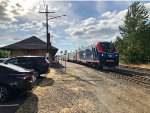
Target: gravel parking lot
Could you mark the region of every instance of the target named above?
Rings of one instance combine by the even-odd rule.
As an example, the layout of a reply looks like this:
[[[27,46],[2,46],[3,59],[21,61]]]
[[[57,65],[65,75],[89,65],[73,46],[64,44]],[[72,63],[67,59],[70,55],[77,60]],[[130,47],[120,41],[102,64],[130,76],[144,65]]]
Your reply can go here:
[[[19,108],[16,113],[149,113],[150,109],[150,88],[139,85],[117,77],[109,75],[110,74],[99,71],[80,65],[67,62],[67,67],[65,72],[65,68],[60,68],[58,65],[57,68],[52,68],[50,73],[46,76],[40,81],[38,86],[34,89],[30,95]]]

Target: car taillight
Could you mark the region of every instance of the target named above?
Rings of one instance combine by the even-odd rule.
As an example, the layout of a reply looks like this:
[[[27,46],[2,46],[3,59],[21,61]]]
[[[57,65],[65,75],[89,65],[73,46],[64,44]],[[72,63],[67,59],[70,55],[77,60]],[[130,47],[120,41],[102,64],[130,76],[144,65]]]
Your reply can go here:
[[[22,78],[25,80],[32,80],[33,79],[32,74],[28,73],[27,75]]]
[[[49,65],[49,61],[46,59],[41,63],[44,65]]]
[[[50,62],[46,59],[45,58],[46,63],[48,63]]]

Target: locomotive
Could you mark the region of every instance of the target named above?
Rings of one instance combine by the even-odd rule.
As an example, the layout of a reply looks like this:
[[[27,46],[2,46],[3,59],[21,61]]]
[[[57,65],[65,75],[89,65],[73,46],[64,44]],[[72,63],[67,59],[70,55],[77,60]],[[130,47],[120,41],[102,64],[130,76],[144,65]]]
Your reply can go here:
[[[63,60],[66,60],[72,62],[81,63],[90,64],[88,65],[96,66],[100,68],[107,67],[115,67],[119,65],[119,54],[116,48],[113,43],[109,42],[99,42],[95,44],[94,44],[82,49],[80,49],[72,53],[67,53],[65,57],[65,55],[62,56]]]

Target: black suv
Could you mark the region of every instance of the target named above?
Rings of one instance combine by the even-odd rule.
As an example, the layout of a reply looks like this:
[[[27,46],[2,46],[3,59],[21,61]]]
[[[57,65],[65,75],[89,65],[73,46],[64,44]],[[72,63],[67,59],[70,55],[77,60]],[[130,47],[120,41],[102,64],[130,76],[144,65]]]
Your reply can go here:
[[[6,59],[4,63],[8,63],[23,67],[23,68],[30,69],[34,69],[37,73],[38,71],[38,75],[46,73],[50,70],[49,63],[49,62],[45,57],[41,56],[19,56],[21,57],[17,57],[11,58],[7,60]]]

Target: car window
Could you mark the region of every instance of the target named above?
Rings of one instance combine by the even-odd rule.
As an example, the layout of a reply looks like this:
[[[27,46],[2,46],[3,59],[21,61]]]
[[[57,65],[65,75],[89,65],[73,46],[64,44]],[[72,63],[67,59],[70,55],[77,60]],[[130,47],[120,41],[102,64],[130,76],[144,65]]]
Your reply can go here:
[[[33,63],[41,63],[45,61],[45,58],[39,57],[32,57],[34,58],[30,58],[30,61]]]
[[[19,59],[18,57],[18,61],[19,65],[21,63],[29,63],[29,61],[27,57],[20,57]]]
[[[14,59],[11,59],[5,62],[13,64],[17,64],[18,60],[17,58],[12,58]]]

